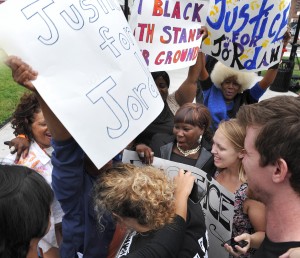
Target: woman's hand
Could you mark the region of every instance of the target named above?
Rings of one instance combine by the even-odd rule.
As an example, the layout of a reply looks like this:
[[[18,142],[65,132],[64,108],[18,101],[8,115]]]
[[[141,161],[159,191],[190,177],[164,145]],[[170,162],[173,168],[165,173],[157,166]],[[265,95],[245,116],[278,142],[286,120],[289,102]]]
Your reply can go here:
[[[193,176],[191,172],[186,172],[182,169],[181,168],[178,174],[178,175],[174,177],[175,185],[176,183],[175,198],[176,214],[180,215],[180,216],[186,220],[187,212],[187,201],[189,196],[191,192],[195,181],[195,177]]]
[[[233,247],[232,248],[229,244],[225,244],[224,247],[226,250],[228,252],[234,256],[234,257],[238,257],[242,254],[246,254],[249,249],[251,244],[251,238],[250,234],[246,233],[240,235],[235,237],[234,240],[237,242],[244,240],[248,242],[249,243],[245,246],[243,248],[238,245],[234,246],[237,251],[236,253],[235,250],[234,252]]]
[[[292,36],[290,30],[291,29],[287,29],[287,30],[284,35],[283,38],[282,42],[283,40],[283,48],[286,48]]]
[[[153,153],[152,149],[148,146],[144,144],[137,144],[135,149],[141,159],[143,163],[148,164],[152,164],[153,162],[154,153]]]
[[[208,31],[206,26],[202,26],[200,29],[200,32],[202,36],[202,41],[206,39],[204,38],[207,38],[208,34]]]
[[[37,72],[32,69],[29,65],[24,62],[19,58],[15,56],[9,56],[5,62],[7,66],[11,68],[12,72],[13,79],[19,84],[32,91],[35,92],[36,90],[34,86],[31,81],[36,79],[38,74]]]
[[[191,192],[196,178],[192,174],[192,173],[188,171],[186,172],[182,169],[180,169],[178,175],[174,177],[174,178],[176,185],[175,195],[177,199],[177,196],[182,196],[187,199],[189,196]]]

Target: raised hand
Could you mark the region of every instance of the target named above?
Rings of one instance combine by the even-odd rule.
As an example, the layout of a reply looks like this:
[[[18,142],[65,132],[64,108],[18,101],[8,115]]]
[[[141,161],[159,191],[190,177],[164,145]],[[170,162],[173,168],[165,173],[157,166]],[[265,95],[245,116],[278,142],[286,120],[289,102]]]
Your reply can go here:
[[[15,56],[10,56],[6,59],[5,64],[12,69],[12,76],[15,82],[34,92],[36,92],[36,90],[34,86],[31,81],[36,79],[38,74],[37,72],[32,69],[29,65],[24,62],[19,58]]]

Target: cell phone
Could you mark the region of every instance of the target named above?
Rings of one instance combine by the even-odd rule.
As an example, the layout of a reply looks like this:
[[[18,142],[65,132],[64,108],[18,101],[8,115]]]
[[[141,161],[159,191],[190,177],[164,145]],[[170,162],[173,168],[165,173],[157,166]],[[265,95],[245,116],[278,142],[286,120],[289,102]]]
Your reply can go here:
[[[238,242],[235,241],[234,238],[232,238],[227,241],[221,244],[221,246],[225,247],[223,246],[226,244],[230,245],[233,249],[234,253],[235,252],[239,251],[234,247],[237,245],[243,248],[244,247],[248,244],[248,241],[242,240]]]
[[[194,204],[195,202],[195,204],[200,202],[204,196],[205,196],[206,192],[202,187],[195,182],[194,183],[194,184],[191,192],[189,196],[189,198]]]

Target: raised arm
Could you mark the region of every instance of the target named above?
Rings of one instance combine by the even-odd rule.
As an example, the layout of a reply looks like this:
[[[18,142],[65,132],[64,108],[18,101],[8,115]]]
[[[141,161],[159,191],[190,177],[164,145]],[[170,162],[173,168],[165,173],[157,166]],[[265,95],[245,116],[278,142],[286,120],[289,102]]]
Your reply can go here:
[[[188,73],[188,75],[186,79],[177,90],[175,93],[175,98],[178,104],[181,106],[186,103],[192,102],[194,99],[196,95],[197,87],[197,82],[201,71],[203,66],[203,53],[199,52],[197,58],[196,63],[192,66],[190,66]],[[207,37],[207,31],[205,27],[202,28],[203,40]]]
[[[200,72],[202,63],[201,58],[199,58],[200,55],[198,54],[197,60],[195,64],[189,68],[188,75],[186,79],[176,91],[175,94],[175,98],[178,104],[181,106],[186,103],[191,102],[192,102],[196,95],[198,77]]]
[[[199,80],[203,81],[207,79],[209,76],[209,74],[206,68],[206,61],[205,54],[203,53],[199,53],[198,58],[200,58],[202,63],[201,67],[202,65],[202,67],[200,71],[199,78]]]
[[[265,75],[261,81],[259,82],[258,83],[261,88],[265,90],[272,84],[276,77],[278,70],[278,66],[276,65],[268,69]]]
[[[31,91],[36,93],[38,100],[40,105],[48,127],[54,140],[59,141],[63,141],[72,138],[70,134],[59,120],[48,106],[41,96],[40,96],[35,87],[32,81],[36,79],[38,75],[38,73],[32,69],[29,65],[25,63],[19,58],[14,56],[9,56],[5,63],[11,68],[12,72],[13,79],[19,84]]]

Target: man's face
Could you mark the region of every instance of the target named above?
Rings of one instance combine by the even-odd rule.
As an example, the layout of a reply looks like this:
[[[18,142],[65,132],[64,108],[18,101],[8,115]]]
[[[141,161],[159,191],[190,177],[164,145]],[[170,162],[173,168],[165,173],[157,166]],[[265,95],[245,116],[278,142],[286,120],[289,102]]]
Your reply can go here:
[[[247,127],[246,132],[246,136],[244,144],[245,152],[244,157],[242,161],[246,174],[249,187],[252,191],[255,198],[265,203],[268,201],[271,189],[273,184],[272,181],[272,174],[275,168],[276,167],[272,165],[268,165],[264,167],[260,167],[260,155],[255,147],[255,142],[260,129],[259,127]]]

